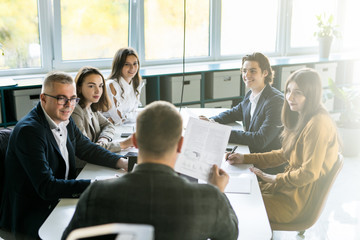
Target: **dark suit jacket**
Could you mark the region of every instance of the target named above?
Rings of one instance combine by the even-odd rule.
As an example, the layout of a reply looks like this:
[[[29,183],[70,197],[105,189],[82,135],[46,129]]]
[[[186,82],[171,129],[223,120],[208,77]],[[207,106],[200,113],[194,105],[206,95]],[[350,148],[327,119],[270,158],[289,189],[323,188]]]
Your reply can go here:
[[[10,138],[7,155],[5,161],[5,183],[1,206],[1,213],[0,226],[13,232],[24,234],[35,239],[38,235],[38,230],[60,198],[71,198],[78,197],[87,187],[90,183],[90,180],[74,180],[75,176],[75,155],[92,163],[103,165],[111,167],[115,167],[116,163],[120,156],[112,153],[91,142],[88,138],[84,137],[71,118],[67,128],[68,132],[67,143],[70,169],[69,174],[69,179],[65,181],[65,163],[52,132],[46,119],[43,111],[39,103],[30,113],[17,123]]]
[[[153,225],[155,229],[155,240],[195,239],[199,240],[208,238],[229,240],[238,238],[238,220],[225,194],[221,193],[217,188],[211,185],[192,183],[177,175],[172,168],[162,164],[144,163],[138,165],[134,171],[120,178],[96,182],[92,185],[82,194],[73,217],[61,239],[65,239],[72,230],[77,228],[108,223],[140,223]]]
[[[282,107],[284,102],[284,98],[282,93],[269,85],[266,85],[259,99],[251,121],[250,120],[250,108],[251,104],[249,99],[251,91],[248,92],[241,103],[231,109],[220,114],[218,116],[212,117],[215,121],[224,124],[231,123],[237,121],[243,121],[244,131],[240,131],[232,130],[230,137],[229,142],[246,145],[248,145],[251,153],[255,152],[259,153],[274,150],[282,148],[281,147],[279,136],[282,130],[281,115]]]

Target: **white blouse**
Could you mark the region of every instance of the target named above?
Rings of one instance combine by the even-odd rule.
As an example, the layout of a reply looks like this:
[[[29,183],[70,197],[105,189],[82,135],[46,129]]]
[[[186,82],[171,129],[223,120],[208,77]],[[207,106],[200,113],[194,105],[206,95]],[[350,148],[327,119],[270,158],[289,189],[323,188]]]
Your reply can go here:
[[[110,118],[114,121],[114,124],[119,124],[127,122],[135,122],[137,115],[137,111],[136,111],[140,104],[140,96],[141,90],[145,82],[141,81],[137,89],[139,91],[139,95],[137,97],[133,87],[132,83],[127,83],[126,80],[121,77],[119,82],[113,79],[106,80],[106,85],[107,91],[111,101],[112,105],[111,109],[107,112],[103,113],[105,117]],[[113,94],[110,88],[111,84],[115,89],[115,94]],[[122,96],[122,92],[121,85],[124,90],[124,95]]]

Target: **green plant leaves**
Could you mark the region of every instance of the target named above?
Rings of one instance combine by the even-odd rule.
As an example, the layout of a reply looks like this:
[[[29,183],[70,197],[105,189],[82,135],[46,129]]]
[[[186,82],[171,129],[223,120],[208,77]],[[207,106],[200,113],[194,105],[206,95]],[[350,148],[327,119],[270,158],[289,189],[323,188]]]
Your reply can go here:
[[[340,117],[338,121],[338,125],[342,127],[355,128],[360,128],[360,87],[358,86],[347,87],[345,86],[341,87],[337,86],[331,78],[329,78],[328,81],[330,89],[336,98],[340,100],[343,104],[343,108],[341,112]]]
[[[317,32],[314,32],[314,36],[319,38],[326,37],[340,37],[341,35],[339,30],[338,29],[339,26],[334,24],[334,17],[331,13],[329,17],[327,17],[326,13],[322,13],[324,14],[316,15],[318,30]]]

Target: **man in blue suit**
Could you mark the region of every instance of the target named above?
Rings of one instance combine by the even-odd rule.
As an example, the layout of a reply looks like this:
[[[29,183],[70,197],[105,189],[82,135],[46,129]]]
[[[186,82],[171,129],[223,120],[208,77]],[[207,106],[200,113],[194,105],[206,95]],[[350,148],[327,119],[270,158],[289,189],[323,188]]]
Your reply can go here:
[[[281,148],[280,138],[280,134],[282,130],[281,116],[281,112],[284,101],[283,94],[278,90],[272,87],[273,77],[273,71],[270,65],[269,59],[258,51],[252,54],[244,56],[242,60],[242,77],[246,87],[250,88],[241,103],[231,109],[209,119],[204,116],[200,116],[201,119],[218,122],[222,124],[226,124],[238,121],[242,121],[244,129],[243,131],[237,130],[232,130],[230,137],[229,142],[245,145],[248,145],[251,153],[259,153],[274,150]]]
[[[39,239],[38,230],[47,217],[58,202],[59,198],[77,198],[90,184],[91,180],[75,180],[75,156],[85,159],[89,162],[114,168],[122,168],[127,169],[127,161],[120,156],[110,152],[93,143],[80,132],[70,117],[78,100],[76,93],[75,84],[71,76],[62,72],[53,72],[48,74],[44,81],[39,104],[17,123],[10,138],[8,149],[5,161],[5,181],[0,212],[0,226],[14,233],[17,239]]]

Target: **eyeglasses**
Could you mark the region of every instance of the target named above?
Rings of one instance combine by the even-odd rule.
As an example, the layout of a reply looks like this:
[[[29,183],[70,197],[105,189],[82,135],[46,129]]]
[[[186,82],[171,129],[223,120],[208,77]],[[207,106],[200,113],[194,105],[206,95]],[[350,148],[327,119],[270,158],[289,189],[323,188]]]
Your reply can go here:
[[[72,106],[78,103],[80,99],[81,98],[71,98],[69,99],[63,96],[54,96],[44,93],[45,96],[51,97],[57,100],[57,104],[60,105],[65,105],[69,102],[70,102],[70,106],[71,104]]]

